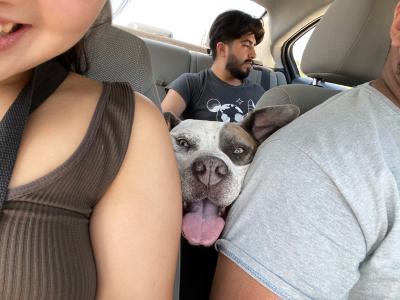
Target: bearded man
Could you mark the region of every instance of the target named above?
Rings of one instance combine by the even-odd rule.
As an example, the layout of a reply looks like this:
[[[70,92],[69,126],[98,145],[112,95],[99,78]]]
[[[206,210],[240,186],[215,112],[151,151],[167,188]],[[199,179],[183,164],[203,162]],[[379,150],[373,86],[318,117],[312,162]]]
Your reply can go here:
[[[213,63],[211,67],[198,73],[187,73],[183,74],[167,86],[168,92],[162,103],[162,111],[168,111],[179,117],[204,120],[230,122],[240,122],[247,113],[254,109],[255,105],[265,91],[261,86],[246,79],[249,74],[256,55],[254,47],[261,42],[264,36],[263,24],[261,20],[238,10],[231,10],[220,14],[213,23],[209,33],[209,40]]]

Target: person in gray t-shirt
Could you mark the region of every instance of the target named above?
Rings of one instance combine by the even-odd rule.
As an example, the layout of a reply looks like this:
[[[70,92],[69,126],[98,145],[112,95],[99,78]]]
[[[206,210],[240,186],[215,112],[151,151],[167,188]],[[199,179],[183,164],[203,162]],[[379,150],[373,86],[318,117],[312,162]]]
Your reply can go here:
[[[211,299],[244,299],[239,295],[249,295],[246,299],[360,299],[400,299],[400,56],[400,4],[397,4],[395,17],[391,29],[391,47],[381,77],[371,82],[337,95],[299,118],[271,136],[259,149],[246,176],[242,192],[230,211],[222,238],[218,240],[216,246],[220,253]]]
[[[265,91],[259,84],[253,83],[246,79],[252,67],[253,60],[256,56],[254,47],[262,41],[264,34],[262,21],[240,11],[232,10],[220,14],[214,21],[209,34],[210,46],[214,64],[210,68],[194,74],[190,73],[183,74],[167,86],[168,92],[162,103],[163,112],[170,111],[178,117],[205,120],[231,122],[240,122],[248,112],[254,109],[257,102]]]

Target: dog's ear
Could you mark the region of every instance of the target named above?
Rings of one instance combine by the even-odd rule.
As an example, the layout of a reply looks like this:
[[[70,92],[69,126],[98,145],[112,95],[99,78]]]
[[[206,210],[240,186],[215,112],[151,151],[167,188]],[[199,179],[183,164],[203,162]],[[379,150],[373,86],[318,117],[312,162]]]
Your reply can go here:
[[[261,144],[267,137],[299,116],[300,112],[299,108],[295,105],[289,104],[287,105],[268,106],[260,109],[257,109],[248,114],[245,119],[241,122],[241,126],[248,132]]]
[[[176,125],[177,125],[182,121],[176,117],[173,113],[169,112],[164,112],[163,115],[166,122],[167,126],[170,132]]]

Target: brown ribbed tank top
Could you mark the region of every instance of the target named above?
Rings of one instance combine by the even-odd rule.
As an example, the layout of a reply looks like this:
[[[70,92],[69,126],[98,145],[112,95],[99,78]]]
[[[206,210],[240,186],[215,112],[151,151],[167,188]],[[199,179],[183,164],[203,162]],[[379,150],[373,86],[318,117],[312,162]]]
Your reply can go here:
[[[89,232],[89,221],[93,209],[116,175],[121,165],[128,146],[134,114],[134,95],[128,84],[114,83],[104,83],[102,93],[87,131],[81,143],[68,160],[47,175],[27,184],[10,190],[0,217],[0,300],[26,299],[67,300],[94,299],[96,288],[96,270]]]

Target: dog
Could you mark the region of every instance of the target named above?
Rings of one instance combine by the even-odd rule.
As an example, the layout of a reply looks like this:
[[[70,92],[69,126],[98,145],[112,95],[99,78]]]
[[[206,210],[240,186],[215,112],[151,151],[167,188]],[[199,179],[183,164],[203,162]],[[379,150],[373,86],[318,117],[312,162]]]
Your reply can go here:
[[[239,195],[246,172],[259,146],[267,137],[299,116],[300,110],[296,105],[277,105],[254,110],[247,115],[241,123],[228,123],[189,119],[181,121],[169,112],[163,114],[169,129],[181,177],[183,205],[183,219],[182,232],[185,239],[192,245],[209,247],[213,245],[220,235],[224,227],[226,210]]]

